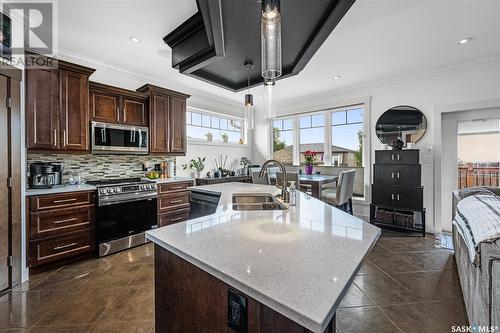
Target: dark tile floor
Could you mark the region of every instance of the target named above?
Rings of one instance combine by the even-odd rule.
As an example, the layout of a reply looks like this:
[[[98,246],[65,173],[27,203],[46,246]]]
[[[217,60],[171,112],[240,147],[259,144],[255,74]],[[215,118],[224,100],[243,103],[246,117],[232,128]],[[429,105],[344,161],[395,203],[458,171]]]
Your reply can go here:
[[[87,332],[154,332],[153,248],[150,244],[104,258],[89,260],[32,276],[29,282],[0,297],[0,332],[68,332],[72,333]],[[340,333],[361,332],[450,332],[452,325],[468,325],[452,251],[440,248],[433,237],[404,237],[400,235],[389,234],[382,236],[364,264],[337,312],[337,328]]]

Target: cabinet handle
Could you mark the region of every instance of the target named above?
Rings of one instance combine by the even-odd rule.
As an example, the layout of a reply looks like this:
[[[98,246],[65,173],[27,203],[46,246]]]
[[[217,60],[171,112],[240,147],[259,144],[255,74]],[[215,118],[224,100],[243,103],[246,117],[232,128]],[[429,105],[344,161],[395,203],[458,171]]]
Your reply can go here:
[[[175,218],[174,218],[169,221],[173,222],[178,221],[183,219],[183,216]]]
[[[67,144],[67,134],[66,130],[63,130],[63,146],[66,146]]]
[[[57,147],[57,129],[54,129],[54,146]]]
[[[392,179],[396,178],[395,177],[394,172],[392,172],[391,175]]]
[[[397,201],[401,200],[400,199],[400,195],[398,193],[397,195]]]
[[[120,116],[119,118],[120,112],[120,111],[119,107],[116,108],[117,116],[117,121],[120,122]]]
[[[172,204],[182,203],[184,201],[182,200],[174,200],[169,202]]]
[[[65,245],[58,246],[53,248],[53,250],[59,250],[71,247],[77,245],[77,244],[78,243],[75,242]]]
[[[400,173],[398,171],[397,173],[397,177],[399,180],[400,176]]]
[[[397,154],[397,159],[399,162],[400,158],[400,154]]]
[[[391,158],[394,162],[394,154],[391,154]]]
[[[76,218],[72,218],[68,219],[55,221],[52,223],[57,224],[66,223],[68,222],[75,221],[78,219]]]
[[[176,187],[171,187],[171,190],[183,189],[183,187],[181,186],[174,186]]]
[[[391,199],[394,200],[395,198],[395,196],[392,192],[391,197]]]
[[[55,200],[54,203],[61,203],[70,202],[77,201],[77,198],[72,198],[70,199],[65,199],[59,200]]]

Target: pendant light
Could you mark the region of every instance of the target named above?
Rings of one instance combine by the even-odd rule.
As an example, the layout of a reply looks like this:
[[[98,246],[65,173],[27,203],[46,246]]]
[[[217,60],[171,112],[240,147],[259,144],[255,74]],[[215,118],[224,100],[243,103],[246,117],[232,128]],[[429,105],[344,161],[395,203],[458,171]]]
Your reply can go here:
[[[261,9],[262,13],[261,22],[261,43],[262,77],[266,80],[275,80],[282,75],[281,25],[281,13],[280,0],[261,0]]]
[[[251,131],[254,127],[253,112],[253,96],[250,92],[250,71],[254,69],[256,67],[250,62],[245,62],[244,67],[244,68],[247,72],[247,84],[248,90],[246,95],[245,96],[245,121],[246,129]]]
[[[276,118],[276,112],[275,108],[273,104],[273,88],[275,84],[275,80],[265,80],[264,83],[264,104],[266,111],[266,113],[265,118],[269,119],[273,119]]]

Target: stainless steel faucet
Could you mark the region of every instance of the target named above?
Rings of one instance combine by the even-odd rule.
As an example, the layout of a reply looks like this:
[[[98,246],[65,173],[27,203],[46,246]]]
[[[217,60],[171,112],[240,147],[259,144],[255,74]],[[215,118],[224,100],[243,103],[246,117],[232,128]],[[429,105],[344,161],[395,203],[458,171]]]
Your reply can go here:
[[[283,164],[280,161],[273,159],[272,159],[265,161],[260,171],[259,176],[261,178],[263,178],[264,174],[267,170],[267,166],[270,164],[277,164],[280,168],[281,172],[283,175],[283,182],[280,187],[277,180],[276,183],[276,187],[280,189],[281,189],[281,194],[282,200],[286,203],[290,202],[289,201],[289,193],[286,188],[287,188],[287,177],[286,170]]]

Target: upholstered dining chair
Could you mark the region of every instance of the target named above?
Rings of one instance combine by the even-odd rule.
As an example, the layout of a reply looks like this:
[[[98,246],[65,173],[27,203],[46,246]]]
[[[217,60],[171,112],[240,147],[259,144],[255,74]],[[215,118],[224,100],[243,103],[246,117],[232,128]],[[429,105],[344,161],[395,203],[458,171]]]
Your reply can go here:
[[[266,171],[263,177],[260,177],[259,175],[260,171],[252,171],[251,173],[252,183],[257,184],[270,185],[269,173],[267,172]]]
[[[300,188],[300,184],[299,175],[298,173],[287,172],[287,187],[289,187],[291,183],[290,184],[291,181],[295,182],[295,186],[297,190],[298,189]],[[277,184],[283,184],[283,173],[279,172],[277,172],[276,175],[276,180]]]
[[[353,215],[352,199],[353,193],[354,182],[355,174],[355,169],[340,172],[336,188],[334,188],[329,184],[325,184],[322,191],[321,196],[322,200],[328,203],[340,208],[349,213]]]

